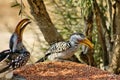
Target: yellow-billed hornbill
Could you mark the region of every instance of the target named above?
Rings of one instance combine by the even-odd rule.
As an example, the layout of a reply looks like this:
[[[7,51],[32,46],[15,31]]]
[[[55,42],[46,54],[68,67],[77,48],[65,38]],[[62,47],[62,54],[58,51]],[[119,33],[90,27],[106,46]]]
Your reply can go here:
[[[38,62],[42,62],[47,59],[52,61],[52,60],[56,61],[59,60],[57,61],[61,60],[59,61],[64,60],[68,60],[72,57],[79,47],[79,44],[83,44],[91,48],[93,48],[93,44],[81,33],[75,33],[73,34],[72,34],[69,41],[65,42],[59,42],[52,45],[45,54],[45,56],[37,61]]]
[[[13,73],[12,73],[14,69],[18,68],[26,64],[29,58],[30,58],[30,54],[25,47],[22,42],[22,40],[23,32],[26,27],[29,23],[31,23],[29,19],[24,19],[20,21],[16,27],[15,31],[12,35],[10,39],[9,45],[10,49],[2,51],[1,53],[0,51],[0,77],[9,78],[11,78]]]

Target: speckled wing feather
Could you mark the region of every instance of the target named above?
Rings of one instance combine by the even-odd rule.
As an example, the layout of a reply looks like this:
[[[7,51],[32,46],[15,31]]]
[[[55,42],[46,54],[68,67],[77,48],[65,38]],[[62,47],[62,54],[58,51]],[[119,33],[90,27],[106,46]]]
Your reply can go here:
[[[49,50],[45,53],[47,54],[51,53],[52,54],[57,53],[61,53],[65,51],[71,47],[71,44],[68,42],[59,42],[54,44],[48,49]]]
[[[50,54],[58,53],[58,54],[63,52],[70,48],[71,46],[72,45],[68,42],[59,42],[54,44],[48,49],[48,50],[45,54],[45,56],[37,61],[36,63],[45,61],[48,57]]]
[[[17,54],[15,53],[13,55],[10,55],[11,57],[8,58],[12,61],[10,63],[14,69],[18,68],[26,64],[30,57],[30,53],[28,51],[19,54],[19,53]],[[15,55],[16,54],[16,55]]]
[[[3,61],[5,62],[3,64],[4,64],[4,68],[3,65],[1,66],[3,67],[1,70],[0,68],[0,73],[4,72],[10,69],[14,69],[13,70],[22,66],[25,65],[30,57],[30,53],[29,52],[26,52],[22,53],[11,53],[7,59]],[[5,64],[6,64],[6,65],[5,66]]]

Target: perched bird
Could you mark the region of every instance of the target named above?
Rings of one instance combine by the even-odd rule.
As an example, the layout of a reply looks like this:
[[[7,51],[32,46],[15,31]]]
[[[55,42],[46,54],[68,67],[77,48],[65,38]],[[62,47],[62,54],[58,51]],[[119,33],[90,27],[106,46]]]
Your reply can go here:
[[[5,78],[12,78],[13,76],[13,70],[22,66],[25,65],[30,57],[30,54],[25,47],[22,42],[22,40],[23,32],[26,27],[29,23],[32,23],[28,20],[30,19],[24,19],[20,21],[16,27],[15,31],[12,35],[10,39],[9,45],[10,49],[2,51],[1,53],[0,51],[0,78],[4,77]]]
[[[45,56],[37,61],[38,62],[42,62],[47,59],[53,61],[51,60],[58,61],[64,60],[62,61],[70,59],[72,57],[79,47],[79,44],[83,44],[91,48],[93,48],[93,44],[81,33],[75,33],[73,34],[72,34],[69,41],[65,42],[59,42],[52,45],[45,54]]]

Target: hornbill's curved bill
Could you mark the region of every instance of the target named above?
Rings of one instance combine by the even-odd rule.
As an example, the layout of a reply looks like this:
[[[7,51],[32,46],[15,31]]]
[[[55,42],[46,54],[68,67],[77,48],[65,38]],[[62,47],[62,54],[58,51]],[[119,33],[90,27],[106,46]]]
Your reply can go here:
[[[24,19],[20,21],[16,27],[15,31],[12,35],[9,43],[9,46],[13,53],[14,51],[15,53],[16,48],[18,43],[22,42],[22,39],[24,30],[29,23],[31,23],[29,19]]]
[[[8,74],[7,73],[11,72],[15,69],[25,65],[29,59],[30,58],[30,54],[25,47],[22,42],[22,38],[24,30],[29,23],[31,23],[29,19],[24,19],[20,21],[16,27],[15,30],[10,39],[9,45],[10,49],[2,51],[1,53],[0,51],[0,77],[4,77]],[[12,76],[9,76],[10,79]]]
[[[79,43],[85,45],[92,49],[93,49],[93,45],[94,46],[91,42],[91,41],[86,38],[84,39],[78,42],[81,42]]]
[[[23,32],[26,27],[29,23],[32,23],[28,20],[30,19],[24,19],[20,21],[16,27],[15,32],[18,36],[18,37],[21,41],[22,39]],[[25,23],[26,23],[26,24],[25,25]],[[24,25],[23,26],[23,24],[24,24]]]

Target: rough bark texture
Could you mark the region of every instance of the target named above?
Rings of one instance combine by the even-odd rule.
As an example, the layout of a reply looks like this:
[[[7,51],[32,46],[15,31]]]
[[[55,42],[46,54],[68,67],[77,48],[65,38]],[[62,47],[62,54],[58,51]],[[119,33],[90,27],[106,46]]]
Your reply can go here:
[[[85,29],[85,33],[87,37],[88,35],[88,39],[91,41],[92,41],[92,37],[93,23],[93,12],[91,11],[88,16],[88,17],[84,19],[86,24]],[[86,54],[82,54],[84,53],[82,52],[81,51],[80,58],[89,65],[93,66],[97,66],[93,56],[94,54],[94,53],[93,49],[88,49],[87,53]]]
[[[113,50],[112,62],[111,62],[109,71],[114,72],[112,73],[120,74],[120,1],[116,1],[116,16],[115,16],[116,30],[115,37],[114,41]]]
[[[39,27],[43,34],[46,41],[50,44],[52,44],[56,42],[61,41],[63,40],[62,36],[58,33],[56,28],[54,27],[53,23],[52,23],[50,18],[45,7],[45,5],[43,1],[44,0],[28,0],[29,6],[30,4],[31,13],[34,17]]]
[[[96,16],[95,20],[96,19],[97,30],[98,30],[99,41],[101,45],[103,53],[103,61],[104,67],[107,67],[109,63],[109,56],[107,50],[105,38],[105,34],[104,36],[103,31],[102,29],[104,25],[105,27],[105,23],[103,21],[101,16],[102,14],[96,1],[97,0],[93,0],[94,2],[93,1],[94,8],[95,18]]]

